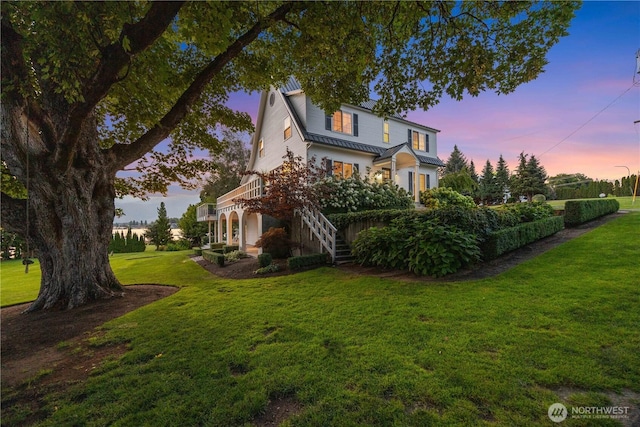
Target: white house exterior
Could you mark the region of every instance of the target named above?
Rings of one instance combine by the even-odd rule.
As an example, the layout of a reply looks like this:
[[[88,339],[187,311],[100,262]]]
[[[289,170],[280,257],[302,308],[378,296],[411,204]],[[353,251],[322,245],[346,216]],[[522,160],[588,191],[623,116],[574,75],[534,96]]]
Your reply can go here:
[[[270,171],[280,166],[287,149],[306,160],[315,156],[318,162],[324,160],[328,173],[345,177],[357,174],[364,178],[369,174],[373,179],[390,179],[413,195],[419,204],[419,192],[437,186],[437,168],[444,165],[437,155],[437,138],[438,130],[397,117],[382,118],[372,114],[373,100],[359,106],[343,105],[340,110],[329,116],[310,101],[296,80],[292,78],[284,87],[263,92],[261,96],[255,134],[252,139],[251,155],[248,170]],[[248,214],[238,205],[232,201],[237,198],[259,197],[262,193],[262,183],[254,176],[245,176],[238,188],[218,198],[216,206],[218,241],[239,245],[244,250],[254,245],[263,232],[271,226],[261,214]]]

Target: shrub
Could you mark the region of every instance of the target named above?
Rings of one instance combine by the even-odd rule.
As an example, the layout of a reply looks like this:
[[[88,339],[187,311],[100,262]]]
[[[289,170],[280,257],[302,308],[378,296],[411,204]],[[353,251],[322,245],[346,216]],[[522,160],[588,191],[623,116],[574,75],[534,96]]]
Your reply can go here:
[[[268,264],[270,265],[257,269],[254,274],[265,274],[279,271],[279,266],[276,264]]]
[[[368,221],[375,221],[389,223],[394,219],[401,216],[410,216],[416,213],[418,211],[405,209],[378,209],[376,210],[372,210],[355,212],[341,213],[336,213],[327,215],[327,219],[339,230],[343,230],[353,223]]]
[[[216,252],[209,250],[204,250],[202,254],[203,258],[208,261],[212,263],[214,263],[221,267],[223,267],[224,266],[225,258],[224,254]]]
[[[263,253],[258,255],[258,264],[260,268],[266,267],[272,263],[272,257],[270,253]]]
[[[413,201],[406,191],[392,182],[387,181],[381,182],[364,180],[356,174],[347,179],[332,177],[328,177],[321,180],[315,185],[325,196],[321,202],[321,210],[325,213],[342,213],[378,209],[408,209],[414,207]]]
[[[443,208],[453,206],[472,208],[477,207],[471,197],[465,196],[447,187],[439,187],[422,192],[420,193],[420,201],[428,208]]]
[[[471,208],[464,206],[453,206],[451,205],[444,208],[428,210],[420,212],[420,218],[424,221],[435,220],[438,224],[450,226],[454,226],[460,230],[475,235],[481,241],[485,240],[486,236],[495,231],[501,228],[499,214],[493,209],[485,207],[478,208],[476,207]]]
[[[524,223],[498,231],[490,235],[487,240],[482,246],[482,252],[484,260],[489,260],[494,259],[507,252],[511,251],[538,240],[556,233],[564,228],[564,219],[559,216],[554,216],[541,219],[531,222]]]
[[[514,226],[519,223],[530,222],[549,217],[554,216],[554,210],[552,206],[544,202],[524,202],[522,203],[515,203],[502,205],[497,210],[500,215],[505,215],[505,220],[502,221],[505,227]],[[517,223],[511,223],[515,220]]]
[[[358,263],[393,269],[409,269],[417,274],[439,276],[454,272],[460,268],[479,259],[480,251],[474,234],[461,230],[454,226],[441,224],[436,220],[425,220],[419,216],[395,219],[388,227],[379,228],[372,227],[360,233],[352,245],[352,253]]]
[[[444,226],[432,221],[424,223],[419,227],[418,234],[410,238],[411,248],[409,252],[409,269],[419,275],[431,275],[437,277],[456,272],[462,267],[478,261],[480,257],[480,251],[474,235],[460,230],[453,226]]]
[[[167,252],[168,251],[176,251],[187,250],[191,248],[191,243],[189,240],[183,239],[184,240],[173,241],[168,243],[166,247]]]
[[[198,247],[194,247],[193,250],[194,250],[194,254],[197,256],[202,256],[202,252],[203,252],[202,248]]]
[[[546,196],[542,194],[537,194],[533,196],[532,199],[533,202],[545,202],[546,200]]]
[[[306,267],[318,266],[325,265],[330,262],[330,257],[328,253],[323,253],[319,254],[316,254],[300,256],[288,258],[287,263],[289,269],[294,270],[300,269]]]
[[[226,254],[231,252],[238,251],[239,249],[239,245],[224,245],[222,248],[222,253]]]
[[[263,233],[256,243],[255,246],[263,248],[263,251],[271,254],[274,259],[283,259],[289,257],[291,250],[291,242],[284,228],[277,228],[271,227],[267,232]]]
[[[564,218],[566,226],[575,226],[589,221],[608,214],[616,212],[619,210],[619,202],[614,199],[591,199],[589,200],[574,200],[565,202],[565,214]]]
[[[239,250],[235,250],[224,254],[225,260],[230,262],[237,261],[240,259],[248,257],[246,256],[248,255],[244,252]]]

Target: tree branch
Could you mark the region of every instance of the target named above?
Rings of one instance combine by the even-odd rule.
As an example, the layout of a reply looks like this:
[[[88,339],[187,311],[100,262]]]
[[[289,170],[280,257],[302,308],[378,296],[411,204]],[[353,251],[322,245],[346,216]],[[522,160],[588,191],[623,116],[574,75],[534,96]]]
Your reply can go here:
[[[160,122],[131,144],[114,146],[109,150],[114,156],[114,167],[116,171],[140,158],[168,136],[184,118],[200,96],[205,87],[224,67],[241,53],[243,49],[258,37],[263,31],[279,21],[283,21],[288,13],[294,8],[295,2],[290,2],[282,5],[267,16],[257,22],[246,32],[239,37],[223,52],[198,73],[194,80]]]
[[[137,23],[124,25],[118,41],[113,43],[102,50],[102,56],[95,73],[86,83],[82,101],[72,106],[69,115],[68,123],[59,143],[60,148],[55,157],[55,163],[62,167],[62,170],[67,170],[72,162],[81,128],[81,124],[91,113],[97,104],[106,94],[113,84],[117,83],[119,74],[124,67],[128,65],[132,57],[143,51],[155,42],[157,38],[161,36],[172,21],[184,3],[184,1],[176,1],[174,2],[153,2],[147,14]],[[125,37],[128,41],[129,49],[125,49],[124,44]]]

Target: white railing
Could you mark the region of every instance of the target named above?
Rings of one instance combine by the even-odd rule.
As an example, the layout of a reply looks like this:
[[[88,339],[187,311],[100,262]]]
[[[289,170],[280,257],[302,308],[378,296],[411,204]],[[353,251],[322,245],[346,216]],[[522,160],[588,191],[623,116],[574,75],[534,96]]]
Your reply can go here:
[[[319,241],[322,247],[331,255],[332,261],[335,261],[336,253],[336,238],[337,230],[321,212],[317,211],[312,212],[305,208],[300,214],[303,222],[309,227],[311,233],[313,233]]]
[[[261,197],[263,192],[262,180],[259,177],[253,180],[248,182],[217,198],[217,208],[219,211],[236,205],[233,199],[251,199]]]
[[[214,221],[217,220],[216,203],[205,203],[197,207],[197,221],[200,222]]]

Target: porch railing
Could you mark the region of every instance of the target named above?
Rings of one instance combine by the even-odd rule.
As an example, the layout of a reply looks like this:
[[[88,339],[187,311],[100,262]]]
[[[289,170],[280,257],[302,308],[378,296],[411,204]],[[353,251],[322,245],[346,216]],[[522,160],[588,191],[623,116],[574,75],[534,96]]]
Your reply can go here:
[[[332,261],[335,261],[336,255],[336,238],[337,230],[321,212],[317,211],[313,212],[305,208],[302,212],[300,212],[303,223],[309,227],[311,233],[313,233],[319,241],[321,245],[321,249],[323,248],[331,255]]]
[[[257,178],[248,182],[217,198],[217,206],[218,212],[236,205],[236,203],[232,200],[237,199],[251,199],[261,197],[263,193],[263,187],[261,178]]]

